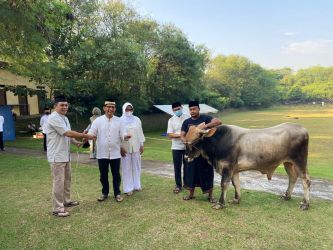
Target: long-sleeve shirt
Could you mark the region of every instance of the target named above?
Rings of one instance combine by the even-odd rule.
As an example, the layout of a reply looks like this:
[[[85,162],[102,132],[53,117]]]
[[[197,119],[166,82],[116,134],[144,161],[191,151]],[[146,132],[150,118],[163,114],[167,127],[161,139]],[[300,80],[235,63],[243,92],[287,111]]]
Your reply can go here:
[[[96,159],[116,159],[121,158],[120,149],[121,142],[124,140],[125,133],[125,129],[121,122],[119,117],[115,116],[109,119],[105,114],[95,119],[91,125],[91,127],[87,133],[97,136],[96,147],[97,145],[97,152]]]
[[[144,141],[145,143],[145,138],[143,133],[141,120],[138,117],[134,116],[133,122],[124,124],[125,128],[127,132],[131,137],[128,141],[124,141],[122,142],[122,146],[126,151],[128,153],[135,153],[140,151],[140,146],[143,146]]]

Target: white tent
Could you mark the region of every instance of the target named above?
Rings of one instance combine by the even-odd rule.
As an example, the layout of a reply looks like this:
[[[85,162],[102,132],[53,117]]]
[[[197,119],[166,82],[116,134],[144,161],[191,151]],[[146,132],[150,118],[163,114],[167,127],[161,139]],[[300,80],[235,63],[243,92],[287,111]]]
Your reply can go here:
[[[218,111],[218,110],[208,105],[204,104],[199,104],[200,106],[200,113],[206,114],[211,113],[217,113]],[[153,105],[157,108],[168,114],[173,115],[174,115],[173,111],[172,110],[172,106],[170,105]],[[189,114],[189,109],[187,103],[186,105],[182,105],[183,107],[183,112],[187,114]]]

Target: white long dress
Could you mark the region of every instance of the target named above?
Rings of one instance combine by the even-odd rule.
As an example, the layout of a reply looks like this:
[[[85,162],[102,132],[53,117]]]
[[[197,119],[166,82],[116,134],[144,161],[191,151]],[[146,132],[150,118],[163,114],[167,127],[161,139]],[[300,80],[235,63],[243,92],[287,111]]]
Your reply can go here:
[[[122,141],[122,146],[127,152],[125,157],[121,157],[122,179],[123,192],[127,193],[131,192],[135,190],[141,190],[141,159],[140,148],[143,144],[145,142],[145,138],[143,133],[141,121],[138,117],[132,115],[131,117],[126,117],[124,114],[121,118],[122,121],[127,133],[131,135],[131,138],[127,141]],[[131,105],[127,103],[126,106]]]

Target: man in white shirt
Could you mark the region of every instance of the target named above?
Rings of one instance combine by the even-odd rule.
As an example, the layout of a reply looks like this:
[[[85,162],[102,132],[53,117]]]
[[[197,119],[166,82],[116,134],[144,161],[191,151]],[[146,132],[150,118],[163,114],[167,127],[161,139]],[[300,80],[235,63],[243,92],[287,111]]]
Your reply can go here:
[[[58,96],[54,98],[54,107],[55,111],[48,117],[48,121],[46,125],[47,137],[47,157],[51,167],[53,182],[53,215],[60,217],[64,217],[69,216],[69,212],[65,211],[65,207],[70,207],[79,205],[79,203],[70,199],[71,174],[70,157],[70,143],[80,146],[82,143],[70,138],[78,138],[95,139],[95,137],[91,135],[81,133],[71,130],[70,124],[67,117],[65,116],[68,110],[68,102],[64,96]]]
[[[186,162],[184,158],[185,152],[185,147],[184,143],[180,139],[181,132],[181,128],[183,121],[190,117],[189,115],[183,113],[182,106],[179,102],[174,102],[176,103],[172,103],[172,109],[175,115],[171,117],[168,122],[168,126],[167,131],[168,137],[172,139],[172,152],[174,168],[175,176],[175,181],[176,185],[173,191],[176,195],[180,192],[182,188],[182,177],[181,179],[182,166],[183,164],[183,184],[185,180],[185,167]]]
[[[0,116],[0,150],[3,151],[4,151],[3,135],[4,119],[4,118],[1,114]]]
[[[50,110],[49,108],[45,108],[44,111],[44,115],[41,117],[40,122],[40,126],[42,129],[42,130],[44,141],[43,145],[44,151],[45,153],[47,150],[47,142],[46,144],[47,140],[46,137],[47,135],[46,130],[46,126],[49,114],[50,114]]]
[[[121,202],[123,199],[121,195],[120,188],[121,179],[120,174],[120,160],[121,156],[120,149],[121,142],[130,138],[130,136],[125,136],[125,129],[121,122],[119,117],[113,115],[116,109],[116,105],[115,101],[111,99],[107,99],[104,104],[103,109],[105,113],[104,115],[99,117],[94,120],[88,132],[88,134],[98,137],[96,143],[97,149],[97,153],[96,157],[98,160],[100,175],[100,181],[102,185],[102,195],[96,200],[103,201],[107,199],[109,194],[109,183],[108,178],[109,164],[113,178],[113,183],[114,197],[117,202]]]

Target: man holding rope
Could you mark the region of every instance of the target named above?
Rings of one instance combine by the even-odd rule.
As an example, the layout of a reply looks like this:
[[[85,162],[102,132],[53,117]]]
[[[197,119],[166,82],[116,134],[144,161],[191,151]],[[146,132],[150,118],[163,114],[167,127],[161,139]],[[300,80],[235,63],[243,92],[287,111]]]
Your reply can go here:
[[[210,165],[206,159],[200,156],[193,160],[193,162],[186,164],[186,170],[185,183],[186,187],[189,191],[189,194],[182,198],[185,200],[190,200],[194,198],[195,187],[200,187],[203,193],[208,193],[208,201],[214,204],[215,200],[213,194],[214,171],[213,166]],[[190,126],[199,126],[203,129],[207,129],[215,127],[223,123],[218,118],[214,118],[210,116],[201,114],[200,113],[199,101],[189,101],[189,109],[191,117],[185,120],[182,125],[181,130],[181,140],[186,144],[186,138],[185,138]]]
[[[53,182],[53,187],[52,191],[53,197],[53,215],[60,217],[65,217],[69,216],[69,212],[65,211],[65,207],[70,207],[79,205],[79,202],[70,199],[71,176],[70,155],[70,143],[71,143],[79,147],[83,144],[74,139],[83,138],[95,140],[96,136],[81,133],[71,130],[70,124],[68,119],[66,116],[68,109],[68,103],[65,96],[58,96],[54,98],[54,107],[55,111],[49,116],[46,126],[47,136],[47,157],[51,167]]]

